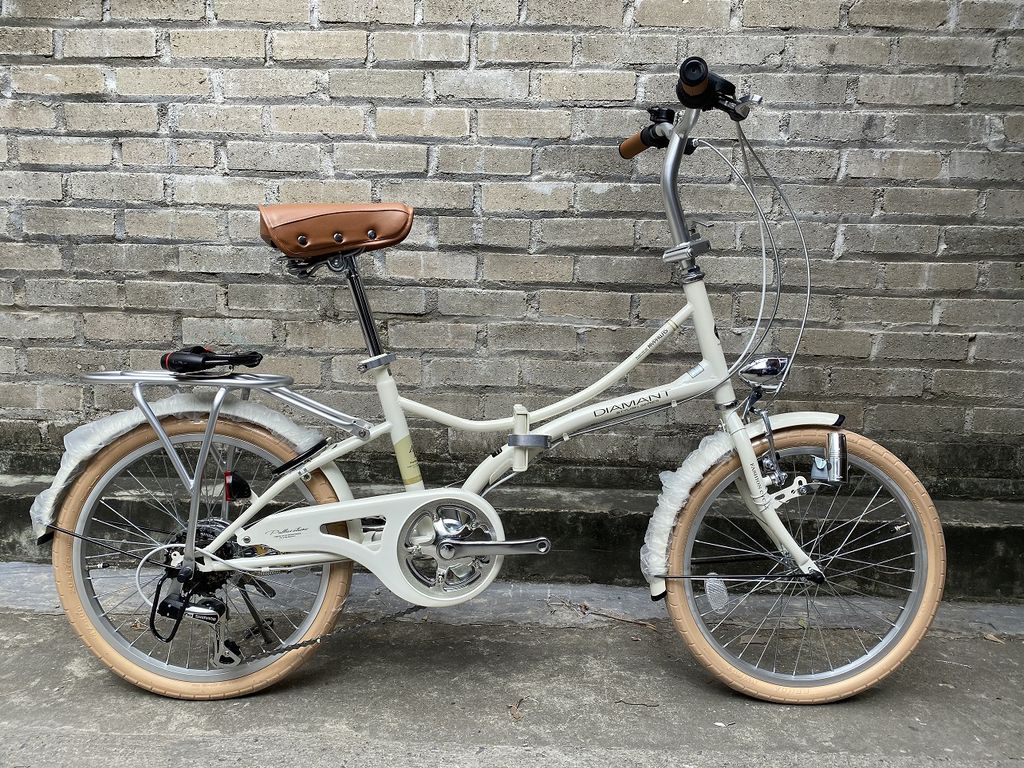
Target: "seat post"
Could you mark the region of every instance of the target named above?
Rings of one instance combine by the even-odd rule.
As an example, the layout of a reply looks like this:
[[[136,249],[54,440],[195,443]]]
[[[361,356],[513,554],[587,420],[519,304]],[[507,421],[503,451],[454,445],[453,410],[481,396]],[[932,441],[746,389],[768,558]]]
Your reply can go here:
[[[346,277],[348,282],[363,337],[371,357],[376,357],[382,355],[383,351],[370,307],[360,276],[354,254],[341,254],[340,258],[342,265],[341,270]]]

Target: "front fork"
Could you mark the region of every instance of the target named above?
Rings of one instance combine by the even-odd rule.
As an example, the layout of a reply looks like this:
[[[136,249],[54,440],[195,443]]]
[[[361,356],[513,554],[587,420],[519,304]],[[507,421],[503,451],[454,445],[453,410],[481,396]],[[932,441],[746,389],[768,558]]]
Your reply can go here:
[[[757,522],[780,550],[788,554],[800,571],[816,582],[824,576],[812,559],[795,540],[780,519],[777,512],[778,508],[800,492],[800,487],[807,481],[798,477],[791,486],[776,494],[769,493],[748,433],[739,415],[733,410],[724,415],[723,424],[731,436],[742,470],[744,482],[738,484],[741,496]]]

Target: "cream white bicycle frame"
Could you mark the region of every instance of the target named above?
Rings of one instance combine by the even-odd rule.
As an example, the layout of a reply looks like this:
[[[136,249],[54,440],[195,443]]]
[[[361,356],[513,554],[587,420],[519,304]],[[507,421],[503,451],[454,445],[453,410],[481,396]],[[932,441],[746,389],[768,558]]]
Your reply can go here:
[[[260,387],[229,376],[206,382],[207,386],[221,386],[210,415],[211,426],[226,388],[256,388],[349,429],[352,436],[326,447],[280,476],[207,546],[195,549],[195,566],[200,570],[254,570],[292,567],[350,559],[368,568],[400,597],[420,604],[441,605],[463,601],[485,588],[451,600],[426,597],[409,587],[397,564],[398,529],[413,511],[435,499],[460,499],[493,510],[483,497],[491,487],[525,468],[544,448],[523,446],[556,444],[585,431],[666,408],[711,391],[724,428],[730,435],[742,468],[741,494],[758,523],[805,574],[818,569],[779,520],[776,510],[796,493],[798,482],[771,495],[751,442],[766,428],[760,423],[745,424],[739,413],[728,366],[716,331],[714,315],[702,277],[683,284],[686,303],[632,354],[602,378],[576,394],[532,412],[518,405],[509,418],[485,420],[465,419],[401,396],[385,359],[364,374],[372,376],[383,411],[383,422],[372,424],[347,416],[269,381]],[[483,460],[458,490],[448,487],[428,491],[422,482],[407,423],[407,415],[429,420],[460,431],[509,433],[519,439]],[[620,381],[677,331],[691,321],[703,361],[664,385],[596,402],[591,401]],[[385,435],[390,436],[405,491],[355,500],[333,462]],[[685,252],[694,236],[687,228],[676,190],[676,178],[686,139],[696,123],[698,112],[686,109],[680,121],[681,132],[666,123],[659,127],[671,136],[665,159],[662,188],[675,247]],[[326,471],[341,501],[273,513],[247,526],[279,493],[319,469]],[[354,523],[368,517],[382,517],[386,520],[382,535],[363,534],[357,524],[346,539],[321,531],[325,524],[343,521]],[[232,538],[247,546],[261,544],[273,549],[276,554],[224,560],[212,554]],[[782,426],[811,423],[833,426],[839,418],[834,414],[805,413],[772,418]],[[141,383],[136,384],[136,399],[160,436],[162,430],[141,396]],[[199,481],[188,476],[176,460],[175,469],[197,498]],[[205,457],[214,429],[207,430],[201,457]],[[177,459],[164,435],[165,448]],[[167,383],[165,374],[152,383]],[[264,378],[247,374],[250,382]],[[390,525],[391,515],[400,521]]]

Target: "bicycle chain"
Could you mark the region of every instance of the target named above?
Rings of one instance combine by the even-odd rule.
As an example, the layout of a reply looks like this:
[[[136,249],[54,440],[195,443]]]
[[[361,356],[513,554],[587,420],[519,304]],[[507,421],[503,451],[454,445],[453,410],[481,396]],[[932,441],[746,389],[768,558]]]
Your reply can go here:
[[[240,659],[239,665],[258,661],[295,650],[319,644],[328,638],[341,635],[370,625],[388,620],[395,620],[400,619],[424,609],[424,606],[414,605],[396,613],[380,617],[376,619],[366,619],[356,624],[335,629],[328,633],[303,641],[250,655]]]

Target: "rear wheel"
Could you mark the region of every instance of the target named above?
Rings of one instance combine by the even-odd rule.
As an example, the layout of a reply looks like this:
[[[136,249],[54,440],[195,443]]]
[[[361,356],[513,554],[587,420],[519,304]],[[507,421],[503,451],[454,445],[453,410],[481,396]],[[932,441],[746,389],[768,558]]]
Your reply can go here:
[[[150,630],[150,606],[172,556],[182,551],[189,511],[189,495],[152,428],[143,426],[123,436],[98,453],[70,489],[56,523],[90,542],[56,532],[52,559],[58,592],[72,626],[101,661],[129,682],[162,695],[190,699],[218,699],[253,693],[283,678],[310,657],[316,645],[258,659],[253,657],[329,632],[348,593],[352,563],[311,566],[250,575],[235,571],[202,573],[193,585],[192,602],[222,613],[216,625],[185,617],[170,643],[161,641]],[[224,472],[235,472],[258,494],[271,484],[271,470],[296,456],[292,448],[263,429],[222,419],[217,425],[203,477],[197,541],[200,546],[211,541],[246,505],[225,498]],[[338,500],[323,473],[315,472],[308,480],[289,487],[277,497],[267,513],[291,507],[334,502]],[[207,422],[167,418],[163,426],[189,473],[193,473]],[[265,553],[245,550],[232,543],[217,552],[220,557],[242,557]],[[174,626],[171,620],[157,617],[156,626],[165,637]],[[173,579],[165,584],[164,595],[177,587]],[[348,535],[342,523],[332,533]]]
[[[846,698],[876,684],[898,667],[925,634],[941,598],[946,556],[940,524],[932,500],[912,472],[891,453],[863,436],[846,432],[850,469],[849,481],[835,488],[819,484],[781,509],[780,517],[795,539],[824,572],[824,584],[808,581],[756,523],[737,492],[742,473],[736,456],[711,469],[694,489],[676,524],[669,543],[668,573],[681,578],[668,580],[667,607],[676,627],[698,659],[727,685],[757,698],[789,703],[819,703]],[[816,428],[777,433],[775,441],[788,484],[799,474],[809,481],[812,461],[823,457],[828,430]]]

